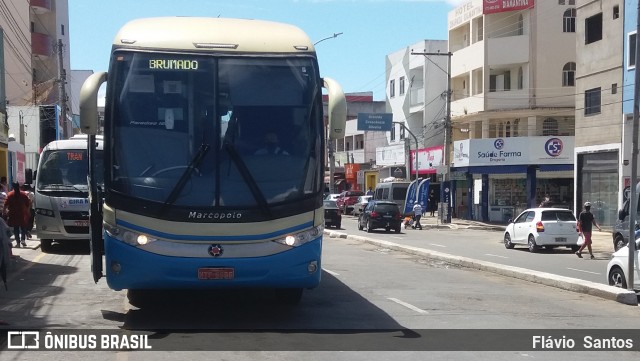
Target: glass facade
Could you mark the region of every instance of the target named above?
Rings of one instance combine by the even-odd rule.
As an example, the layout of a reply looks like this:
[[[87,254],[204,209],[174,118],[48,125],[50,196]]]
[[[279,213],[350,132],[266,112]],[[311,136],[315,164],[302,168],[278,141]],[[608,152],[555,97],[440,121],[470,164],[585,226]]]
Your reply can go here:
[[[612,228],[615,224],[617,217],[617,199],[619,190],[618,155],[617,151],[594,153],[578,154],[578,179],[577,206],[576,213],[578,213],[583,209],[582,205],[587,201],[592,203],[591,211],[594,215],[597,222],[604,228]]]

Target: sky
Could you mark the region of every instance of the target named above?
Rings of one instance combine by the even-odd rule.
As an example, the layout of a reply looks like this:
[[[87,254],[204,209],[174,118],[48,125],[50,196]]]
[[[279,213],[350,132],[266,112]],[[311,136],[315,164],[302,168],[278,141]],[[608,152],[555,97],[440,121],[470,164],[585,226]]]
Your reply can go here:
[[[69,0],[70,61],[72,70],[106,71],[108,67],[109,53],[114,36],[123,24],[137,18],[164,16],[197,16],[258,19],[288,23],[300,27],[314,43],[340,32],[337,37],[324,40],[316,45],[321,75],[333,78],[341,84],[345,92],[374,92],[374,100],[385,100],[385,56],[423,40],[447,40],[447,14],[465,0],[148,0]]]

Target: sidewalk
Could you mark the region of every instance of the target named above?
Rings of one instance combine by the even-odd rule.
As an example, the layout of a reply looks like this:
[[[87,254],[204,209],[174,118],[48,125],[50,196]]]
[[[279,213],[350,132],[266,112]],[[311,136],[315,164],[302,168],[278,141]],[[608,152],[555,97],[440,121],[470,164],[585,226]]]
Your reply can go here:
[[[504,233],[507,225],[505,224],[488,223],[472,220],[468,220],[456,218],[452,218],[451,223],[447,224],[443,224],[439,219],[436,212],[436,216],[432,217],[427,214],[421,218],[421,224],[426,228],[439,228],[481,230],[497,231]],[[599,258],[603,257],[608,259],[614,251],[613,245],[612,232],[594,230],[592,234],[592,248],[594,253]],[[582,253],[584,254],[588,254],[587,248]]]

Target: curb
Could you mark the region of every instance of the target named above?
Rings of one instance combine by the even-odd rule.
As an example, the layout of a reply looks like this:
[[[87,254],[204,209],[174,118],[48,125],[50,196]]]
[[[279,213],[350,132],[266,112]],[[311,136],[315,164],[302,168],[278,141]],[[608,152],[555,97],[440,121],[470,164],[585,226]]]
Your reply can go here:
[[[502,265],[490,262],[477,260],[465,257],[451,255],[444,253],[416,247],[401,245],[393,242],[371,239],[366,237],[349,235],[345,233],[332,231],[323,232],[331,238],[340,238],[358,241],[388,248],[393,250],[426,257],[427,258],[441,261],[467,268],[480,270],[557,288],[573,292],[586,294],[629,305],[638,305],[638,297],[635,292],[603,284],[542,272],[511,266]]]

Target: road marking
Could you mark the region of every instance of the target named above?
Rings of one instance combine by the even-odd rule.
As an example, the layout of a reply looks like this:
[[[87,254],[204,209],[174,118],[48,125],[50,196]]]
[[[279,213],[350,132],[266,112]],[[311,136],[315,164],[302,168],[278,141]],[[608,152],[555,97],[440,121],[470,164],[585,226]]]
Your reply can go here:
[[[445,248],[448,246],[438,244],[434,244],[432,243],[429,245],[443,248]]]
[[[415,306],[395,298],[387,298],[390,300],[403,306],[408,308],[421,314],[428,314],[428,312]]]
[[[323,268],[324,271],[335,277],[339,276],[339,273],[329,270],[325,268]]]
[[[405,239],[403,237],[395,236],[391,236],[391,238],[400,239]]]
[[[572,268],[567,268],[567,269],[579,272],[588,273],[596,275],[600,275],[601,273],[589,271],[583,270]]]
[[[509,257],[499,255],[491,254],[485,254],[485,255],[493,257],[503,258],[504,259],[508,259]]]

